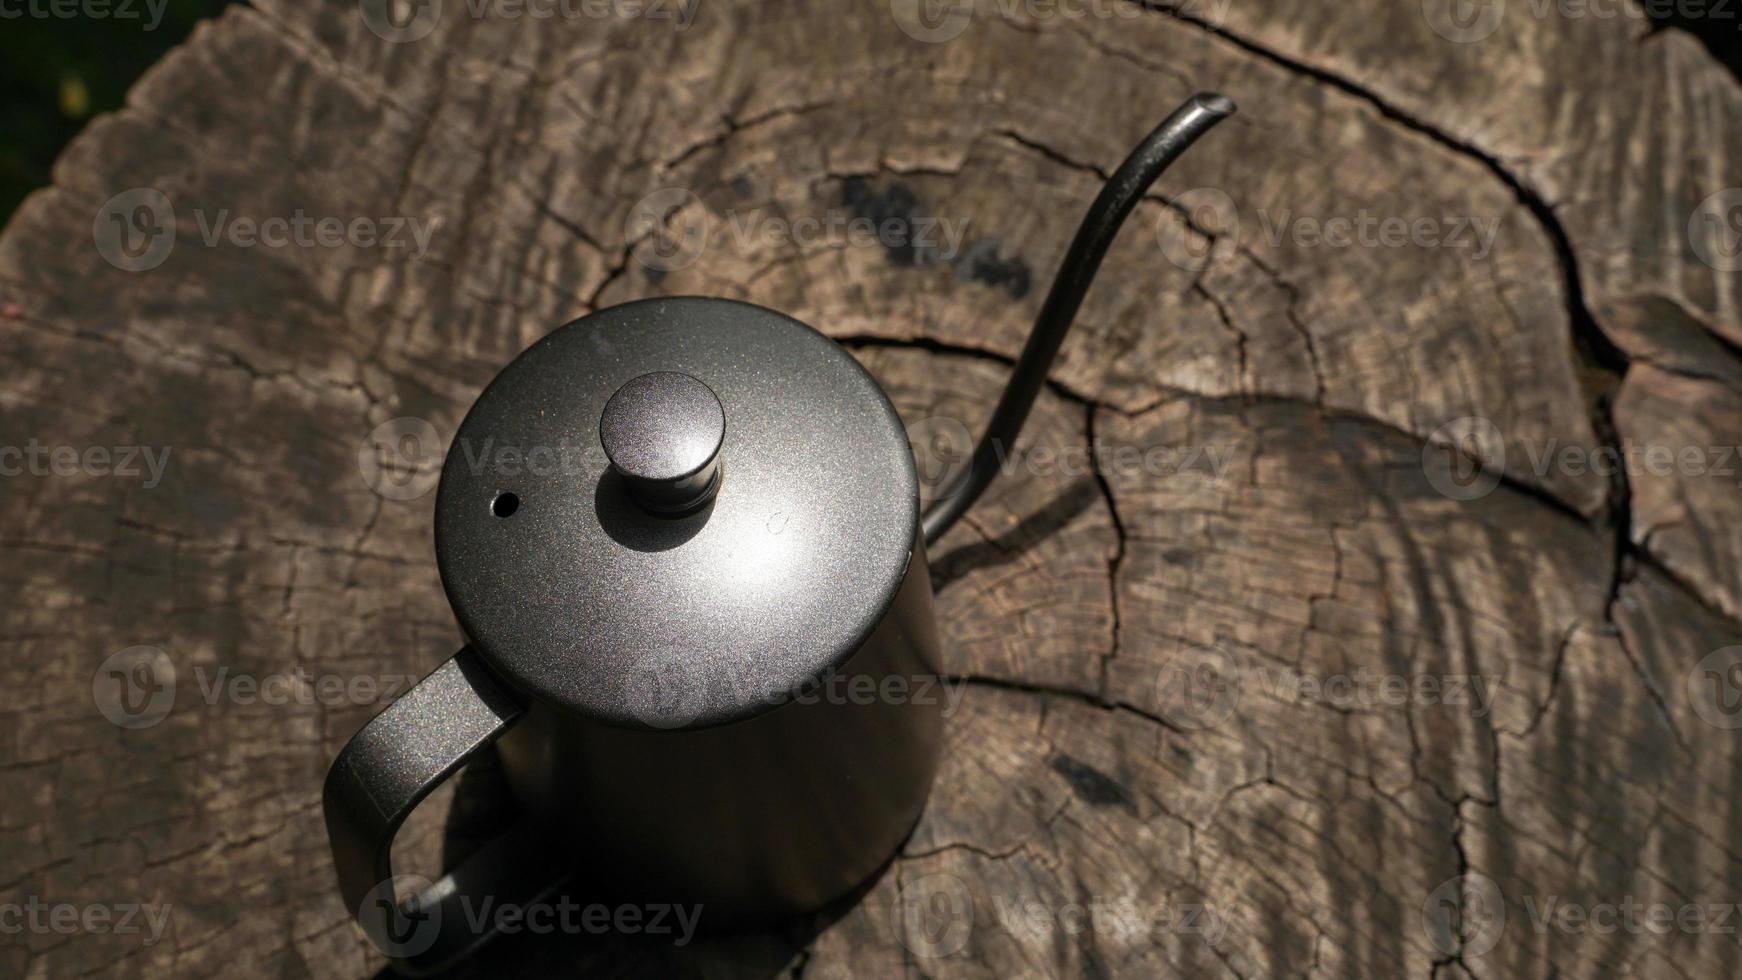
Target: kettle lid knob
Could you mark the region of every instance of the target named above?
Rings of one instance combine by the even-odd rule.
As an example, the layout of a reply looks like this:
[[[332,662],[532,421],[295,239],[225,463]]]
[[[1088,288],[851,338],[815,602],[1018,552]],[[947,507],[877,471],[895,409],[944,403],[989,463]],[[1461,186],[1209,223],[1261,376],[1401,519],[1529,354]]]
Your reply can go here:
[[[600,441],[614,471],[623,479],[632,499],[645,510],[659,516],[674,517],[694,512],[712,501],[721,481],[720,451],[725,433],[725,413],[716,393],[705,382],[686,374],[666,370],[639,375],[619,387],[604,406],[599,423]]]

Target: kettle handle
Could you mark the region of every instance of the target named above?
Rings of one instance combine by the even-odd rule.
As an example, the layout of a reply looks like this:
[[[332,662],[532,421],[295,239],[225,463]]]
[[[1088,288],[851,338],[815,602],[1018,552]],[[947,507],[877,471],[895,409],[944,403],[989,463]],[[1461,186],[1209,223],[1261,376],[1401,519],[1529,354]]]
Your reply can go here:
[[[491,744],[522,716],[525,708],[495,681],[471,647],[466,647],[434,670],[359,730],[340,752],[327,775],[322,793],[324,814],[343,899],[365,933],[400,972],[418,977],[438,970],[490,939],[495,928],[474,926],[478,907],[523,905],[547,894],[567,877],[540,870],[552,866],[523,821],[505,831],[451,871],[402,902],[397,899],[391,857],[393,837],[415,805],[477,753]]]
[[[998,472],[1002,457],[1015,441],[1104,256],[1122,224],[1148,188],[1166,168],[1208,130],[1235,112],[1235,103],[1220,94],[1202,93],[1192,96],[1162,122],[1137,146],[1108,180],[1085,215],[1062,262],[1011,377],[972,456],[970,464],[924,511],[922,523],[925,542],[931,545],[974,504]]]

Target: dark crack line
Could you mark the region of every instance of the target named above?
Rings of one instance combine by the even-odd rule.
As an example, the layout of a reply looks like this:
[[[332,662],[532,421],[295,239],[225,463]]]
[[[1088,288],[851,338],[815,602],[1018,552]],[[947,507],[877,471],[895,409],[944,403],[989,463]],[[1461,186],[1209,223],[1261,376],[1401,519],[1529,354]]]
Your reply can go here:
[[[1248,346],[1249,338],[1236,324],[1226,306],[1204,286],[1201,275],[1192,282],[1191,291],[1205,300],[1215,312],[1223,325],[1234,336],[1238,367],[1238,387],[1242,393],[1248,393],[1257,386],[1249,384]]]
[[[1302,296],[1299,287],[1280,274],[1279,270],[1264,262],[1255,252],[1235,241],[1235,249],[1268,277],[1287,297],[1285,315],[1289,324],[1300,337],[1313,379],[1315,391],[1314,404],[1322,409],[1326,400],[1326,387],[1314,336],[1296,312]],[[1055,164],[1095,176],[1104,182],[1111,179],[1110,173],[1096,165],[1073,159],[1044,144],[1026,137],[1011,129],[1000,129],[997,134],[1044,157]],[[1210,302],[1227,328],[1236,334],[1240,374],[1237,386],[1243,393],[1248,390],[1246,382],[1247,364],[1246,336],[1234,324],[1227,311],[1202,285],[1202,274],[1209,268],[1208,263],[1193,282],[1193,291]],[[1153,191],[1143,194],[1144,199],[1157,202],[1179,214],[1186,225],[1214,244],[1220,238],[1217,234],[1198,225],[1189,210],[1181,206],[1172,198]]]
[[[1071,689],[988,676],[955,674],[943,678],[948,682],[1044,697],[1054,697],[1106,711],[1125,711],[1147,720],[1173,733],[1184,735],[1191,734],[1160,715],[1122,701],[1112,701],[1099,696]]]
[[[1104,182],[1110,179],[1110,174],[1099,166],[1070,158],[1049,146],[1024,136],[1015,130],[1005,128],[994,131],[996,135],[1001,136],[1017,144],[1042,156],[1050,161],[1063,167],[1096,176]]]
[[[1461,802],[1452,802],[1453,825],[1452,830],[1452,844],[1456,858],[1456,878],[1460,880],[1470,874],[1470,862],[1463,842],[1464,820]],[[1475,976],[1465,959],[1464,938],[1461,928],[1453,937],[1459,946],[1454,953],[1445,954],[1432,960],[1431,975],[1437,976],[1442,967],[1455,963],[1466,976]],[[1444,800],[1444,794],[1431,781],[1427,784]],[[1463,899],[1460,895],[1460,908]]]
[[[989,349],[968,345],[956,344],[926,336],[903,338],[866,334],[832,335],[836,343],[849,348],[888,348],[918,350],[935,354],[968,357],[994,362],[1013,369],[1017,359]],[[1049,392],[1070,403],[1090,410],[1103,409],[1119,412],[1117,407],[1074,391],[1049,376],[1043,383]],[[1174,393],[1183,397],[1191,397],[1191,392],[1176,389]]]
[[[727,114],[722,120],[724,127],[721,131],[682,149],[665,161],[660,170],[667,173],[674,171],[698,154],[711,149],[717,149],[740,133],[783,117],[801,115],[830,107],[832,103],[829,99],[790,106],[779,106],[741,120]]]
[[[611,252],[593,236],[578,222],[557,212],[546,200],[529,195],[534,208],[567,231],[578,240],[589,246],[602,255],[607,255]]]
[[[1108,652],[1102,659],[1100,685],[1102,700],[1107,700],[1109,695],[1111,662],[1118,656],[1120,648],[1121,614],[1119,579],[1121,568],[1127,552],[1128,533],[1118,510],[1111,486],[1101,466],[1100,454],[1095,451],[1097,441],[1095,408],[1091,407],[1086,410],[1086,435],[1090,451],[1089,455],[1092,473],[1105,502],[1115,534],[1115,550],[1108,560],[1108,573],[1111,628]]]
[[[1521,731],[1516,733],[1503,729],[1496,729],[1496,745],[1500,735],[1504,734],[1523,741],[1533,735],[1553,708],[1559,690],[1568,649],[1579,628],[1579,623],[1576,619],[1562,636],[1557,646],[1549,677],[1546,694],[1541,704],[1535,711],[1529,724]]]
[[[1691,757],[1697,755],[1683,738],[1678,726],[1663,693],[1654,677],[1633,653],[1624,631],[1616,629],[1615,638],[1625,658],[1656,708],[1664,725],[1669,731],[1678,747]]]
[[[1620,442],[1612,417],[1613,393],[1628,370],[1629,356],[1602,330],[1588,307],[1572,240],[1546,200],[1504,165],[1497,156],[1405,111],[1371,90],[1329,70],[1295,58],[1228,31],[1170,0],[1137,0],[1146,9],[1174,17],[1282,69],[1315,80],[1367,105],[1386,119],[1445,148],[1478,163],[1513,193],[1516,200],[1532,215],[1549,240],[1561,270],[1574,347],[1603,379],[1590,408],[1596,433],[1606,449],[1619,454]],[[1612,610],[1620,589],[1628,579],[1627,566],[1635,551],[1631,538],[1631,490],[1623,467],[1616,467],[1611,478],[1609,520],[1615,535],[1614,562],[1604,620],[1613,624]]]
[[[1398,427],[1390,422],[1354,411],[1326,408],[1304,399],[1286,395],[1244,393],[1220,396],[1167,387],[1167,396],[1191,401],[1206,408],[1225,405],[1242,408],[1270,405],[1304,406],[1318,410],[1327,424],[1345,423],[1373,427],[1425,446],[1427,442],[1418,434]],[[836,342],[848,348],[885,348],[919,350],[937,354],[975,358],[1013,367],[1016,359],[988,349],[920,336],[905,338],[855,334],[835,336]],[[1573,506],[1542,487],[1522,481],[1509,473],[1484,469],[1480,460],[1470,459],[1471,465],[1497,478],[1500,486],[1527,497],[1584,526],[1590,526],[1591,520]],[[1088,409],[1113,413],[1127,419],[1137,418],[1163,404],[1165,400],[1148,403],[1128,412],[1116,405],[1080,394],[1049,377],[1045,383],[1047,390],[1068,402]],[[1640,556],[1641,561],[1661,570],[1662,565],[1646,556]],[[1102,480],[1103,487],[1112,499],[1110,487]],[[1128,536],[1120,527],[1122,541]]]
[[[1715,618],[1727,624],[1742,626],[1742,618],[1720,607],[1698,587],[1649,552],[1639,551],[1632,555],[1636,568],[1649,567],[1663,579],[1670,588],[1681,593],[1690,601]],[[1630,576],[1622,585],[1631,584],[1638,576]]]

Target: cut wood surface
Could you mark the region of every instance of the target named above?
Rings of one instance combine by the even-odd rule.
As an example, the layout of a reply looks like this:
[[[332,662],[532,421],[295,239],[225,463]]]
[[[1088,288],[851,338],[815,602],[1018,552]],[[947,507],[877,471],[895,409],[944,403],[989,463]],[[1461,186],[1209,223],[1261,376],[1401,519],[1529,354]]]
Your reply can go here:
[[[394,5],[396,30],[376,2],[258,0],[202,27],[74,142],[0,235],[0,448],[0,538],[6,546],[0,812],[0,908],[136,909],[135,928],[23,926],[0,937],[0,973],[10,976],[364,976],[384,967],[339,899],[320,811],[321,778],[338,748],[399,689],[461,644],[433,562],[431,467],[371,478],[358,457],[383,423],[414,418],[443,443],[494,372],[548,329],[603,306],[653,295],[727,295],[784,311],[839,339],[882,381],[915,435],[923,474],[989,414],[1082,211],[1125,151],[1193,91],[1221,91],[1241,107],[1158,182],[1110,253],[1004,478],[931,553],[949,675],[966,686],[929,807],[905,849],[860,897],[789,929],[675,945],[645,937],[523,934],[496,941],[462,973],[683,976],[1742,976],[1742,458],[1742,84],[1685,32],[1653,29],[1634,6],[1367,2],[980,4],[727,2],[587,7],[546,19],[504,4]],[[423,805],[400,840],[401,864],[433,872],[498,798],[483,767]],[[367,681],[375,690],[265,698],[230,685],[286,677]],[[140,699],[117,708],[108,669],[143,661]],[[301,242],[259,242],[248,223],[306,220]]]

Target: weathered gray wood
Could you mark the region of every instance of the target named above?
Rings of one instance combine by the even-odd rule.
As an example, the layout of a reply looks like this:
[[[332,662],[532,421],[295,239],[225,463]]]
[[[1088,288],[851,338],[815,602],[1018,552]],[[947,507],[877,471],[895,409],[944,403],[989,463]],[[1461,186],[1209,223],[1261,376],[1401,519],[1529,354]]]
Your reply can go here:
[[[931,807],[904,852],[860,900],[788,930],[673,948],[618,939],[522,936],[498,944],[467,969],[705,975],[1734,976],[1742,952],[1716,928],[1603,934],[1532,923],[1541,904],[1715,906],[1742,901],[1742,748],[1701,664],[1742,637],[1737,477],[1709,472],[1611,476],[1537,458],[1657,445],[1714,450],[1742,443],[1739,276],[1701,258],[1687,227],[1704,199],[1741,183],[1742,88],[1692,40],[1627,18],[1570,17],[1515,2],[1491,38],[1455,44],[1432,29],[1437,3],[1104,6],[1107,16],[1047,17],[980,3],[957,38],[926,44],[901,28],[903,5],[702,3],[685,30],[663,20],[474,17],[450,2],[429,39],[389,44],[350,5],[262,1],[206,26],[139,82],[125,111],[94,122],[0,235],[0,445],[169,447],[162,484],[96,475],[0,477],[5,705],[0,768],[0,900],[170,906],[165,937],[25,932],[0,938],[0,972],[19,975],[363,974],[381,967],[337,896],[318,806],[324,767],[376,701],[275,705],[204,696],[214,675],[419,676],[458,645],[429,546],[432,495],[384,498],[359,473],[358,450],[378,424],[414,416],[445,439],[494,370],[551,327],[597,307],[651,294],[714,293],[772,305],[839,337],[884,383],[917,434],[978,429],[1082,211],[1108,169],[1167,109],[1198,88],[1226,91],[1243,110],[1164,177],[1113,250],[1024,437],[1029,454],[932,553],[950,673],[968,684]],[[206,246],[200,232],[222,210],[232,217],[411,217],[433,229],[427,249]],[[109,655],[141,644],[163,649],[178,673],[173,711],[150,728],[117,728],[93,704],[93,674]],[[93,244],[93,219],[116,194],[144,186],[174,201],[178,243],[152,271],[117,270]],[[1331,247],[1300,230],[1361,215],[1491,227],[1491,243]],[[420,809],[400,845],[406,866],[433,868],[458,828],[496,819],[485,777]],[[671,227],[703,231],[694,262],[660,273],[637,259],[637,203],[661,187],[694,194]],[[962,241],[950,256],[845,238],[780,240],[776,220],[889,218]],[[1460,874],[1502,896],[1505,929],[1441,946],[1434,897]],[[1327,682],[1386,676],[1482,681],[1480,704],[1325,693]],[[1444,442],[1465,435],[1502,481],[1476,496],[1449,482]],[[1078,925],[1087,906],[1142,919]]]

